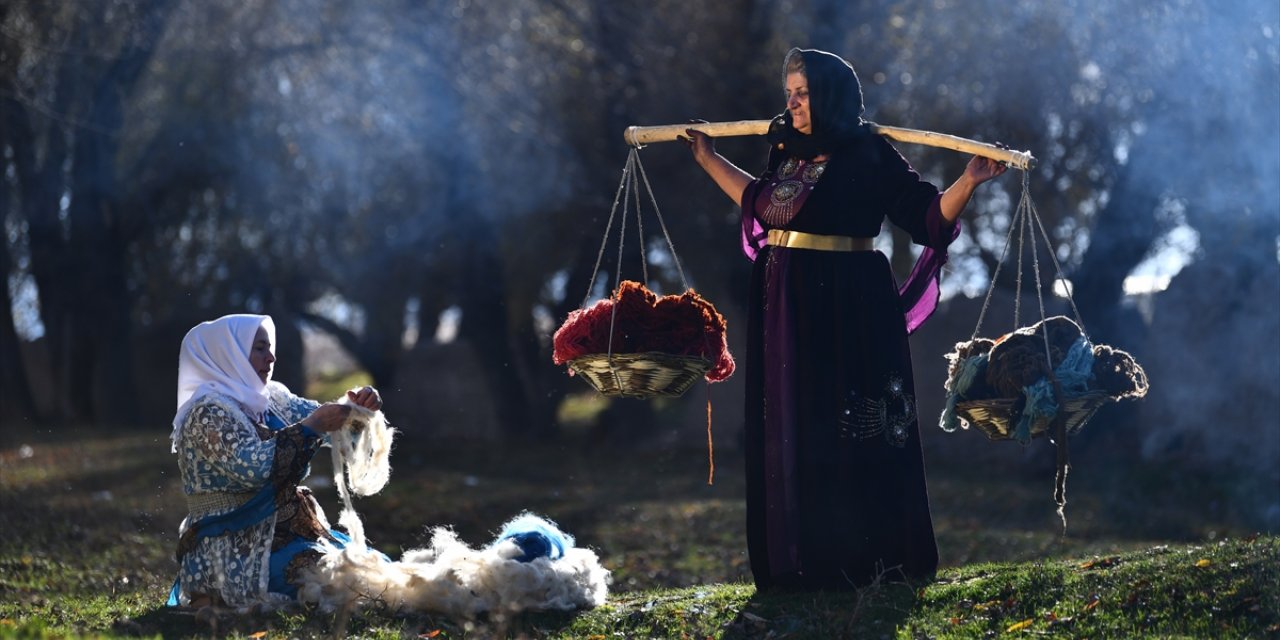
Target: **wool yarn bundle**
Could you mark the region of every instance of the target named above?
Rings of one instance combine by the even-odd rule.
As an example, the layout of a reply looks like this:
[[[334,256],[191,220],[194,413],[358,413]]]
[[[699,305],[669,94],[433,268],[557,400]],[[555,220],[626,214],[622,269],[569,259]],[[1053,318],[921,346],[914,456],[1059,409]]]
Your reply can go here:
[[[735,370],[735,363],[727,345],[725,320],[712,304],[691,289],[679,295],[658,296],[638,281],[622,281],[613,297],[601,300],[589,307],[572,311],[553,337],[553,361],[560,366],[581,357],[594,354],[659,352],[675,355],[700,357],[713,364],[704,376],[708,382],[719,382],[728,378]]]
[[[396,431],[388,424],[380,411],[374,411],[352,403],[349,397],[345,395],[337,402],[352,408],[342,428],[331,433],[329,439],[335,480],[343,506],[338,523],[345,528],[355,543],[365,545],[365,535],[362,522],[353,508],[350,495],[369,496],[380,492],[389,481],[390,473],[389,459],[391,447]]]
[[[297,601],[317,606],[322,611],[349,614],[368,606],[381,606],[397,612],[429,612],[470,619],[485,613],[512,613],[525,610],[570,610],[597,606],[605,602],[611,577],[592,550],[576,547],[574,538],[546,519],[526,512],[506,523],[492,543],[476,549],[464,543],[447,527],[434,528],[428,547],[408,551],[395,561],[367,545],[362,521],[352,505],[350,495],[370,496],[384,489],[390,477],[389,455],[395,432],[382,413],[353,405],[345,399],[338,401],[353,407],[345,426],[330,435],[336,483],[343,506],[338,525],[346,529],[351,541],[341,548],[322,541],[321,558],[303,574]]]
[[[1012,435],[1024,443],[1032,438],[1031,424],[1038,419],[1053,419],[1058,409],[1049,374],[1051,370],[1067,397],[1077,397],[1087,393],[1101,392],[1112,401],[1143,397],[1149,388],[1145,372],[1130,354],[1106,345],[1093,345],[1075,321],[1063,316],[1053,316],[995,339],[978,338],[958,343],[946,357],[949,362],[948,378],[945,384],[947,403],[940,421],[941,428],[952,432],[958,425],[968,429],[969,423],[957,413],[957,404],[962,402],[1001,399],[1014,399],[1010,421],[1018,424]]]
[[[572,537],[560,531],[552,522],[530,514],[523,514],[505,525],[504,532],[488,545],[476,549],[462,542],[452,530],[442,527],[433,529],[429,546],[405,552],[396,562],[362,544],[348,544],[344,549],[328,546],[314,568],[305,576],[298,597],[301,602],[317,605],[322,611],[348,613],[370,606],[379,606],[395,612],[427,612],[471,620],[481,614],[512,613],[528,610],[570,610],[600,606],[607,597],[610,575],[593,551],[574,546]]]

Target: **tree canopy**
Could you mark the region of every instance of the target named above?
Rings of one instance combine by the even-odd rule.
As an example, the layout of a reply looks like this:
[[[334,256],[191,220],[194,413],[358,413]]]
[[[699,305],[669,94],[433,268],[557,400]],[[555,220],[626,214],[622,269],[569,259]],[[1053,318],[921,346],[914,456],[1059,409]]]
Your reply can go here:
[[[1039,158],[1029,182],[1081,307],[1102,336],[1138,337],[1122,304],[1125,278],[1186,236],[1195,239],[1182,261],[1216,260],[1248,273],[1274,272],[1280,228],[1280,10],[1272,2],[1140,1],[846,3],[830,0],[698,2],[580,0],[329,0],[104,0],[96,2],[9,1],[0,6],[0,135],[7,312],[2,330],[4,415],[54,421],[128,422],[164,413],[178,339],[194,322],[231,311],[265,312],[333,334],[388,394],[416,392],[400,375],[405,359],[431,339],[443,310],[460,312],[459,339],[473,351],[501,422],[511,435],[549,434],[570,382],[551,364],[549,334],[586,291],[626,151],[620,134],[626,125],[765,118],[781,111],[781,59],[789,46],[822,47],[849,58],[862,78],[870,120],[1010,144]],[[748,265],[737,253],[735,212],[676,144],[643,151],[667,223],[694,286],[712,299],[737,302]],[[982,191],[966,215],[966,233],[954,250],[947,292],[980,296],[1001,253],[1020,183],[1012,176]],[[919,171],[942,187],[957,176],[967,158],[941,150],[902,149]],[[721,151],[752,172],[764,161],[759,140],[720,140]],[[897,265],[910,255],[909,239],[885,235]],[[669,269],[656,268],[653,285],[671,292],[680,286]],[[661,235],[651,223],[651,257],[663,264]],[[282,374],[301,379],[300,348]]]

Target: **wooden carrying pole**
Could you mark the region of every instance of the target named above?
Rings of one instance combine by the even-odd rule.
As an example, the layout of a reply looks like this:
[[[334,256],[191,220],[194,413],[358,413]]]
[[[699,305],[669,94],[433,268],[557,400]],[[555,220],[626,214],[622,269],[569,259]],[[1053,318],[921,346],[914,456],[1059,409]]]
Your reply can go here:
[[[872,124],[874,132],[896,141],[945,148],[990,158],[1025,171],[1034,167],[1036,160],[1030,152],[1005,149],[989,144],[942,133]],[[650,143],[674,141],[689,129],[698,130],[712,137],[763,135],[768,131],[770,120],[749,120],[728,122],[649,126],[629,126],[623,134],[627,144],[638,147]]]

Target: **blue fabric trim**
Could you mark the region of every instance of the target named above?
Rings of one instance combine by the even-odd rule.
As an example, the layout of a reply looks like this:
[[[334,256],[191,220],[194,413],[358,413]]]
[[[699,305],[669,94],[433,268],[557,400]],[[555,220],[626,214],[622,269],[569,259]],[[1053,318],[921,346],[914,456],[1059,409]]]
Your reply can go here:
[[[295,599],[297,595],[297,587],[287,582],[285,570],[290,562],[301,552],[319,548],[320,544],[300,538],[296,539],[281,549],[271,553],[269,561],[269,574],[268,591],[285,595]]]
[[[165,606],[176,607],[180,605],[179,597],[180,591],[180,578],[175,580],[167,601]]]
[[[268,409],[265,413],[264,425],[276,432],[277,431],[286,427],[289,426],[287,422],[285,422],[283,418],[279,417],[275,412]]]
[[[270,409],[265,413],[264,424],[273,431],[279,431],[291,425]],[[323,434],[303,424],[299,423],[298,425],[304,437],[311,439],[319,439],[323,437]]]
[[[275,512],[274,487],[269,484],[260,489],[248,502],[233,510],[222,514],[203,517],[191,526],[196,527],[196,537],[199,539],[223,534],[229,531],[239,530],[257,524]],[[166,606],[179,606],[180,578],[173,585]]]
[[[274,492],[275,486],[268,484],[261,489],[247,502],[234,510],[221,514],[207,516],[197,521],[193,526],[197,527],[197,538],[203,538],[221,535],[227,532],[246,528],[260,522],[275,512]]]
[[[282,549],[272,552],[269,563],[269,571],[268,592],[282,594],[292,598],[297,598],[297,587],[288,582],[285,572],[289,564],[299,553],[312,549],[320,552],[324,546],[318,542],[310,541],[303,538],[296,538]],[[350,537],[341,531],[330,529],[329,532],[337,541],[336,547],[342,548],[351,543]],[[390,558],[379,552],[378,554],[385,562],[390,562]]]

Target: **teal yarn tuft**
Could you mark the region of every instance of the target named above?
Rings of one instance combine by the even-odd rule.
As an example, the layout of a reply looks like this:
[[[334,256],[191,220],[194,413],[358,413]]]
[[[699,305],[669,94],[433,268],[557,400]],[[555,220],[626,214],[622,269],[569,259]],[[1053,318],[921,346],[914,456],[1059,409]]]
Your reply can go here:
[[[1094,360],[1093,345],[1082,335],[1074,341],[1063,360],[1054,371],[1063,389],[1063,394],[1075,396],[1083,394],[1089,390],[1094,377],[1092,370]]]
[[[1058,406],[1055,399],[1052,385],[1047,378],[1042,378],[1024,389],[1024,394],[1026,398],[1026,405],[1012,436],[1022,444],[1028,444],[1032,438],[1031,431],[1031,426],[1040,419],[1052,419],[1057,415]]]
[[[954,432],[959,425],[959,421],[956,413],[956,404],[968,391],[977,377],[985,372],[989,354],[983,353],[966,359],[960,363],[953,382],[948,380],[946,387],[948,391],[945,408],[940,418],[939,427],[947,432]]]
[[[1093,378],[1092,367],[1094,358],[1092,344],[1082,335],[1073,342],[1062,362],[1056,367],[1054,372],[1065,396],[1077,396],[1088,391]],[[1041,419],[1052,420],[1057,415],[1058,405],[1054,397],[1052,383],[1044,377],[1023,390],[1027,402],[1012,437],[1025,445],[1032,439],[1031,426]]]

